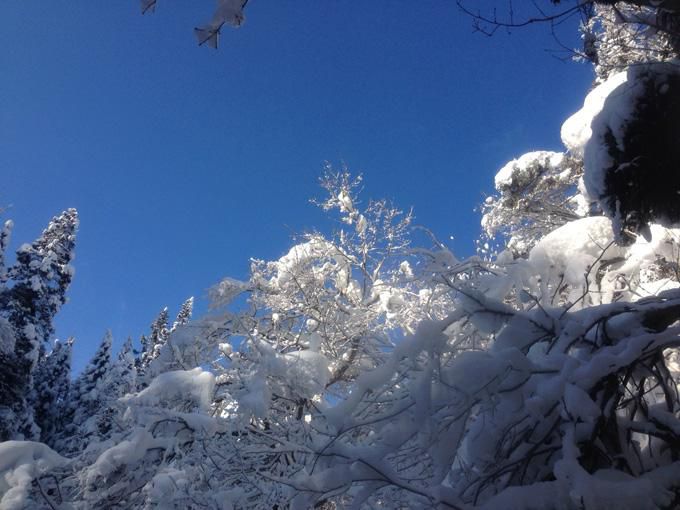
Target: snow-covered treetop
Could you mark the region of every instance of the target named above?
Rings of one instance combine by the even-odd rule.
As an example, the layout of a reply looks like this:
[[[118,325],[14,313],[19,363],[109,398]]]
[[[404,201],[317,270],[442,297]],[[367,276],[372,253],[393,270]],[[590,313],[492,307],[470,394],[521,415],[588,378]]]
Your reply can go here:
[[[519,158],[511,161],[498,171],[495,177],[496,195],[488,197],[482,205],[482,226],[487,240],[503,235],[507,240],[507,246],[517,256],[525,256],[541,237],[560,225],[583,216],[587,213],[587,203],[578,191],[578,184],[582,171],[580,161],[562,153],[543,151],[535,151],[523,155]]]
[[[588,95],[583,108],[564,123],[561,138],[573,154],[583,155],[585,168],[584,176],[585,188],[589,196],[598,201],[603,211],[613,219],[617,241],[630,243],[638,233],[649,239],[651,223],[660,223],[669,227],[680,223],[680,208],[677,204],[677,197],[680,192],[680,181],[676,170],[680,164],[680,151],[675,135],[680,127],[677,120],[680,110],[680,71],[677,65],[670,63],[638,64],[611,76]]]
[[[669,10],[674,2],[662,1],[600,2],[594,7],[592,14],[582,26],[584,42],[584,55],[594,63],[598,83],[602,83],[614,74],[618,73],[633,65],[674,60],[678,57],[678,36],[677,21],[678,13],[676,8],[674,14]]]

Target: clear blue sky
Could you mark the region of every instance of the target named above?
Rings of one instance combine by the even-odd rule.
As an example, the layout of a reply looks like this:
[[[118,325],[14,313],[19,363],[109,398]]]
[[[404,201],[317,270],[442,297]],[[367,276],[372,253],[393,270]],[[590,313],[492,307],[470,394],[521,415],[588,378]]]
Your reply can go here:
[[[12,206],[3,216],[16,222],[13,247],[35,238],[53,215],[68,207],[77,207],[81,216],[75,280],[57,323],[57,337],[76,336],[75,367],[78,371],[92,354],[107,327],[112,329],[118,345],[129,335],[140,336],[163,305],[174,313],[185,298],[195,294],[203,311],[205,290],[224,276],[245,277],[250,257],[276,258],[288,249],[292,234],[321,224],[322,215],[307,200],[319,194],[317,183],[324,161],[346,162],[352,171],[364,173],[366,196],[391,199],[404,208],[414,207],[418,222],[428,226],[444,239],[454,235],[453,248],[459,255],[471,255],[480,224],[475,207],[492,188],[494,173],[508,160],[532,149],[560,149],[559,130],[562,121],[580,105],[593,77],[588,66],[562,62],[547,50],[557,48],[546,26],[487,37],[473,33],[471,23],[450,0],[407,1],[403,0],[250,0],[242,29],[224,31],[219,51],[197,47],[191,28],[210,19],[213,0],[159,1],[155,15],[140,16],[138,1],[98,2],[79,0],[3,0],[0,4],[0,204]],[[562,42],[578,45],[574,22],[563,28],[573,37]]]

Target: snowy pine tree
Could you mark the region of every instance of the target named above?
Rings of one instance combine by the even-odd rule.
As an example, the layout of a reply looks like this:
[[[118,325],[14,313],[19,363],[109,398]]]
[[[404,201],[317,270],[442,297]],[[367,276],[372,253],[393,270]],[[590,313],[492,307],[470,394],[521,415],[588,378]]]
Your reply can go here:
[[[7,271],[5,259],[5,254],[8,246],[11,239],[11,232],[13,227],[13,223],[10,219],[4,223],[4,225],[0,233],[0,291],[2,291],[7,280]]]
[[[192,316],[193,310],[194,300],[193,295],[183,303],[179,312],[170,330],[170,334],[171,333],[176,330],[179,326],[187,324],[190,320]]]
[[[150,333],[148,337],[143,335],[141,338],[142,350],[137,363],[138,384],[142,387],[148,385],[153,377],[158,374],[150,373],[150,366],[154,359],[158,357],[163,347],[166,343],[170,332],[168,328],[168,322],[169,316],[167,306],[161,310],[161,311],[151,325]]]
[[[68,424],[55,442],[58,450],[70,453],[80,452],[93,436],[97,435],[97,421],[98,415],[105,405],[105,390],[107,377],[111,368],[111,351],[112,337],[111,332],[107,331],[100,345],[89,363],[72,384],[66,411],[66,419]]]
[[[112,365],[106,379],[107,394],[112,398],[117,398],[134,391],[136,387],[136,373],[135,360],[133,350],[132,339],[128,338],[119,352],[116,360]]]
[[[16,340],[12,326],[7,320],[4,313],[0,313],[0,422],[10,423],[16,418],[12,409],[12,403],[18,404],[25,396],[23,392],[25,388],[22,379],[21,368],[16,362],[16,358],[14,353]],[[7,273],[5,262],[5,253],[9,243],[11,234],[12,222],[7,220],[0,234],[0,299],[7,294],[5,288]],[[8,439],[12,436],[14,428],[10,430],[0,425],[0,441]]]
[[[78,221],[76,209],[69,209],[52,220],[39,238],[31,244],[24,244],[17,252],[16,263],[6,272],[9,282],[0,295],[0,314],[11,326],[14,337],[14,351],[4,355],[0,372],[10,372],[14,382],[10,391],[0,399],[0,440],[21,436],[36,439],[38,430],[34,422],[32,410],[27,405],[26,400],[32,390],[32,377],[41,347],[52,336],[54,316],[66,300],[65,294],[73,276],[73,269],[70,264],[74,257],[75,237]]]
[[[120,350],[116,359],[108,370],[100,387],[99,397],[101,408],[96,419],[96,426],[98,437],[102,439],[107,438],[115,431],[121,428],[117,426],[118,420],[118,414],[121,407],[118,403],[119,398],[136,391],[136,370],[132,342],[129,337]]]
[[[41,431],[40,437],[41,441],[53,447],[56,437],[63,429],[71,382],[71,362],[73,339],[69,339],[65,342],[56,341],[51,352],[42,355],[35,370],[34,379],[34,392],[33,404],[36,423]]]
[[[149,341],[151,348],[149,353],[152,360],[153,359],[158,356],[160,349],[166,342],[169,334],[168,325],[169,316],[167,307],[164,307],[152,324],[149,339]]]

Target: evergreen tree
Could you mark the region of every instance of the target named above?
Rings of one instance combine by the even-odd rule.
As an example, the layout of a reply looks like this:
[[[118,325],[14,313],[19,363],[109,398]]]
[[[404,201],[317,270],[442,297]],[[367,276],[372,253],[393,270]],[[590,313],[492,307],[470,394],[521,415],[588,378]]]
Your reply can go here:
[[[192,316],[193,310],[194,300],[193,296],[185,301],[182,305],[180,310],[170,330],[170,334],[177,329],[177,327],[187,324],[190,320]]]
[[[111,351],[112,337],[111,332],[107,331],[99,347],[86,367],[71,385],[65,419],[70,424],[65,427],[63,432],[55,442],[58,449],[67,453],[74,453],[82,450],[97,431],[97,416],[106,403],[105,394],[106,380],[111,368]]]
[[[150,351],[151,359],[155,359],[158,355],[162,346],[166,343],[169,335],[168,324],[169,314],[166,306],[159,314],[152,324],[151,326],[150,343],[151,349]]]
[[[151,325],[150,336],[141,336],[142,351],[137,363],[138,384],[142,387],[147,386],[154,375],[150,373],[149,368],[151,362],[159,356],[162,348],[166,343],[170,332],[168,328],[168,310],[166,306],[161,311]]]
[[[107,391],[113,398],[117,398],[134,391],[136,386],[136,373],[135,360],[133,352],[132,339],[128,338],[119,352],[116,360],[113,364],[107,376]]]
[[[53,332],[53,318],[66,300],[65,293],[72,279],[73,271],[70,263],[74,258],[75,236],[79,218],[75,209],[68,209],[52,220],[39,238],[31,244],[24,244],[17,252],[16,264],[6,272],[10,284],[0,292],[0,313],[11,327],[14,339],[13,352],[5,352],[1,360],[0,373],[7,372],[12,384],[3,383],[6,387],[0,399],[0,440],[17,437],[36,438],[39,432],[34,422],[32,410],[27,404],[27,398],[32,390],[32,378],[42,344],[48,341]],[[1,243],[6,245],[9,229],[6,225]]]
[[[13,222],[9,220],[5,222],[2,230],[0,232],[0,290],[2,290],[7,280],[7,273],[5,261],[5,253],[10,241],[11,237],[11,231],[13,227]]]
[[[137,370],[137,373],[141,375],[143,372],[142,362],[146,359],[149,348],[149,340],[145,334],[141,334],[140,339],[141,351],[133,351],[136,356],[135,362],[135,366]]]
[[[41,431],[41,441],[51,446],[53,445],[57,434],[64,428],[64,417],[69,396],[71,363],[73,339],[71,338],[64,342],[56,341],[52,351],[41,356],[34,374],[34,383],[33,404],[36,423]]]
[[[14,350],[15,346],[15,336],[11,325],[2,314],[0,318],[0,441],[10,438],[9,431],[1,424],[13,422],[15,414],[9,405],[14,402],[20,402],[23,397],[22,389],[22,377],[20,368],[15,362]],[[6,294],[5,289],[7,274],[4,255],[10,240],[12,222],[7,220],[0,234],[0,298]]]
[[[119,352],[116,360],[112,364],[110,370],[105,374],[104,380],[100,386],[99,398],[102,405],[102,409],[96,421],[96,426],[97,432],[100,438],[106,438],[110,436],[114,428],[117,409],[117,402],[119,398],[136,390],[136,375],[135,358],[133,352],[132,339],[128,338]]]

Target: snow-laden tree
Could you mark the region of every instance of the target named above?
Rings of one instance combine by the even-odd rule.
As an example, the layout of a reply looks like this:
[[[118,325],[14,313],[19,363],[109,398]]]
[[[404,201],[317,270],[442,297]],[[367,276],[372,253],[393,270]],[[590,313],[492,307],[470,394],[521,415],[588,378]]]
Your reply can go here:
[[[26,472],[32,484],[11,476],[12,489],[26,492],[27,509],[72,504],[87,507],[132,508],[409,508],[508,509],[553,509],[604,509],[675,508],[680,488],[677,449],[680,407],[677,390],[680,295],[677,274],[659,262],[678,255],[678,231],[654,225],[651,243],[640,237],[630,246],[616,246],[610,219],[603,216],[581,218],[564,224],[537,242],[525,258],[517,259],[502,253],[493,261],[458,261],[443,249],[421,250],[410,245],[398,253],[412,262],[409,279],[378,278],[395,283],[391,290],[419,300],[401,299],[410,313],[388,318],[389,308],[370,310],[378,301],[347,301],[330,313],[338,291],[337,245],[290,260],[291,251],[258,273],[247,282],[224,281],[214,292],[219,305],[243,291],[250,300],[248,308],[177,327],[153,363],[159,363],[172,344],[198,366],[164,371],[143,390],[120,397],[115,426],[105,441],[95,441],[69,465],[57,460],[43,470],[26,459],[6,467],[2,473]],[[363,327],[392,340],[362,365],[365,347],[359,348],[355,365],[342,372],[342,383],[329,384],[340,360],[333,359],[334,328],[324,322],[339,321],[348,330],[368,318]],[[380,271],[407,272],[398,255],[392,264],[383,262]],[[355,204],[342,197],[343,208],[365,215]],[[355,267],[349,281],[366,275]],[[260,298],[256,284],[270,293]],[[323,309],[327,314],[306,317]]]
[[[329,196],[318,204],[325,210],[339,212],[342,227],[329,238],[317,232],[308,234],[280,259],[270,262],[256,260],[252,261],[250,278],[246,283],[227,279],[214,288],[212,294],[216,305],[238,293],[247,294],[250,310],[228,318],[228,333],[240,340],[239,364],[248,364],[260,370],[262,366],[258,359],[276,354],[284,363],[317,365],[324,368],[308,384],[312,394],[327,389],[344,394],[344,388],[359,372],[378,365],[386,352],[394,346],[393,331],[410,331],[421,318],[438,312],[436,299],[428,301],[425,290],[416,288],[414,270],[415,253],[410,244],[411,215],[402,213],[384,201],[370,201],[363,209],[356,193],[361,179],[353,180],[347,172],[334,172],[329,169],[321,182]],[[253,406],[258,407],[270,400],[270,390],[264,387],[252,394]],[[284,397],[298,400],[303,396],[290,394]]]
[[[15,333],[10,323],[4,315],[0,313],[0,419],[4,421],[13,421],[16,416],[11,407],[18,406],[25,397],[25,384],[22,380],[21,368],[16,362],[15,350],[16,340]],[[5,262],[5,253],[9,244],[11,236],[12,222],[6,221],[0,234],[0,295],[6,296],[7,270]],[[17,425],[13,424],[11,430],[8,425],[0,426],[0,440],[6,440],[13,436]]]
[[[7,280],[7,269],[5,259],[5,254],[11,239],[11,232],[13,227],[13,223],[11,220],[7,220],[4,224],[2,230],[0,230],[0,290],[3,290]]]
[[[99,439],[107,439],[115,432],[120,432],[124,426],[122,424],[122,413],[125,408],[118,403],[120,398],[137,391],[137,374],[132,339],[128,338],[121,348],[115,360],[113,360],[100,385],[99,397],[100,407],[96,415],[95,422],[96,433]]]
[[[482,226],[486,239],[493,240],[498,237],[505,240],[507,246],[515,256],[525,256],[532,247],[543,237],[554,229],[589,213],[589,205],[578,189],[582,170],[582,160],[562,153],[542,151],[528,153],[508,163],[496,174],[495,183],[496,195],[488,196],[482,206]]]
[[[322,182],[329,195],[318,204],[339,216],[341,228],[332,234],[308,233],[277,261],[253,261],[246,281],[226,279],[213,289],[213,315],[167,328],[167,314],[161,322],[166,333],[147,365],[149,378],[140,388],[96,391],[108,403],[110,428],[67,461],[38,443],[0,443],[0,507],[23,508],[395,508],[625,510],[680,508],[680,329],[680,231],[663,203],[641,188],[638,202],[612,184],[620,177],[660,176],[659,172],[626,173],[649,168],[649,150],[677,145],[673,122],[658,96],[675,93],[667,64],[643,64],[607,78],[586,99],[584,108],[565,122],[561,131],[567,153],[535,152],[511,161],[496,177],[498,195],[487,202],[483,222],[488,234],[506,236],[510,250],[458,261],[440,242],[424,248],[413,242],[412,218],[383,201],[360,204],[357,183],[346,172],[328,172]],[[640,110],[659,121],[658,141],[639,135]],[[131,357],[125,354],[103,380],[128,380]],[[624,3],[674,13],[677,1]],[[674,181],[658,180],[655,192],[675,191]],[[622,229],[640,232],[622,241]],[[583,168],[584,186],[577,185]]]
[[[645,63],[669,61],[677,58],[680,47],[680,29],[678,13],[672,14],[665,10],[659,10],[660,2],[655,5],[638,5],[624,2],[614,3],[596,5],[582,27],[584,46],[583,54],[594,63],[598,83],[605,81],[608,77],[631,66]],[[664,26],[670,30],[662,30]]]
[[[0,370],[8,380],[4,385],[7,390],[0,398],[0,439],[8,439],[16,437],[37,438],[39,432],[34,422],[32,409],[26,404],[32,390],[33,374],[41,347],[49,340],[53,332],[53,318],[66,300],[66,291],[73,277],[73,269],[70,264],[74,256],[75,235],[78,224],[77,212],[73,209],[68,209],[51,221],[40,237],[31,244],[23,244],[17,252],[15,264],[9,268],[2,278],[3,282],[0,295],[0,328],[3,332],[2,363]],[[6,224],[2,237],[3,251],[8,239],[10,224]]]
[[[359,378],[352,396],[323,413],[329,437],[317,450],[319,457],[313,468],[286,481],[295,488],[300,509],[330,497],[355,507],[495,509],[541,509],[566,508],[606,509],[675,508],[680,480],[675,444],[678,431],[677,365],[670,350],[679,344],[675,323],[678,304],[677,290],[639,302],[604,305],[575,312],[537,307],[529,312],[519,312],[498,301],[478,297],[468,311],[454,312],[444,321],[423,323],[417,333],[405,340],[382,367]],[[473,313],[494,338],[489,351],[459,351],[446,332],[454,322],[468,319]]]
[[[168,324],[168,312],[167,307],[162,310],[152,324],[149,336],[141,336],[142,351],[136,361],[136,378],[140,389],[146,386],[153,378],[166,371],[173,370],[191,368],[208,361],[203,348],[203,342],[199,337],[203,334],[204,328],[201,324],[190,324],[193,308],[194,298],[190,297],[182,305],[172,325]]]
[[[315,448],[320,437],[316,428],[322,406],[346,398],[360,375],[381,365],[406,332],[412,332],[421,318],[442,316],[449,303],[450,288],[432,278],[456,261],[441,245],[431,249],[415,249],[411,244],[411,218],[382,201],[362,205],[356,192],[360,182],[343,173],[329,171],[322,182],[329,196],[318,204],[330,211],[338,211],[342,227],[328,238],[317,232],[308,234],[285,255],[273,262],[254,261],[248,281],[223,280],[213,291],[215,314],[205,319],[176,326],[148,368],[159,375],[139,392],[120,397],[111,417],[114,425],[106,442],[92,443],[79,459],[77,477],[59,476],[64,501],[74,498],[91,506],[115,507],[123,504],[153,508],[185,508],[192,505],[220,508],[230,504],[238,508],[286,506],[296,494],[280,482],[316,461]]]
[[[616,240],[631,243],[638,234],[650,238],[650,225],[656,223],[671,227],[680,223],[680,209],[677,204],[680,182],[676,172],[680,161],[680,125],[677,120],[680,109],[680,68],[672,63],[638,64],[611,77],[588,96],[597,98],[598,108],[592,108],[594,101],[586,102],[580,116],[590,121],[588,129],[592,134],[583,145],[585,161],[585,180],[587,192],[600,203],[603,211],[615,220]]]
[[[137,361],[136,367],[138,376],[138,383],[142,386],[147,385],[156,373],[148,373],[149,367],[154,359],[158,357],[161,351],[162,347],[166,344],[169,334],[168,324],[169,316],[167,307],[164,307],[159,313],[150,326],[150,335],[142,335],[141,340],[141,345],[142,349]]]
[[[56,341],[50,353],[43,353],[40,358],[34,374],[34,391],[32,395],[36,425],[40,428],[40,441],[54,448],[57,436],[61,433],[66,425],[64,421],[67,414],[71,381],[71,362],[73,343],[72,337],[65,342]]]
[[[121,348],[106,377],[106,381],[104,385],[108,393],[115,398],[121,397],[129,393],[133,393],[136,388],[136,372],[134,352],[131,338],[128,338]]]
[[[317,232],[307,234],[280,259],[270,262],[253,260],[250,279],[243,283],[228,278],[214,288],[212,294],[215,307],[225,306],[241,293],[249,302],[245,310],[229,311],[222,320],[217,315],[192,328],[180,328],[181,335],[171,335],[167,344],[181,351],[182,335],[192,338],[204,327],[204,351],[218,357],[215,366],[217,380],[214,413],[227,421],[233,434],[209,445],[219,455],[234,459],[234,467],[223,474],[225,483],[242,487],[241,505],[279,505],[291,498],[287,491],[270,480],[303,468],[309,460],[308,446],[315,434],[310,426],[321,402],[344,398],[359,374],[380,365],[396,340],[423,318],[438,315],[445,296],[437,296],[425,285],[416,289],[419,254],[411,245],[411,215],[402,213],[384,201],[371,201],[362,207],[357,192],[361,179],[353,179],[346,171],[336,172],[329,168],[321,182],[328,196],[317,204],[324,209],[339,212],[341,228],[329,237]]]
[[[175,331],[178,327],[185,325],[190,321],[193,313],[194,300],[193,296],[187,299],[182,305],[172,326],[169,332],[171,333]]]
[[[99,415],[106,407],[107,401],[106,397],[107,379],[111,369],[111,353],[112,337],[111,332],[107,331],[94,355],[87,365],[71,385],[69,396],[66,407],[66,418],[68,423],[56,442],[56,446],[59,451],[70,453],[78,453],[99,433],[98,429]]]
[[[454,284],[458,298],[449,317],[437,322],[423,321],[414,334],[406,338],[381,366],[357,378],[350,396],[320,412],[315,430],[328,431],[313,468],[288,479],[301,509],[330,498],[342,505],[373,508],[509,508],[555,509],[676,508],[680,503],[680,481],[677,449],[680,415],[677,321],[680,317],[677,268],[679,231],[652,223],[656,220],[673,227],[673,204],[658,195],[675,190],[675,178],[663,179],[660,172],[641,172],[634,178],[648,181],[634,207],[613,193],[593,193],[612,185],[613,176],[626,172],[613,146],[637,166],[654,159],[663,163],[677,147],[676,132],[661,120],[673,109],[656,108],[645,83],[654,83],[653,94],[670,95],[673,81],[653,74],[656,68],[672,74],[669,66],[636,66],[616,82],[603,85],[586,100],[586,107],[565,124],[562,133],[571,158],[586,158],[586,190],[616,222],[602,216],[566,219],[531,238],[534,223],[518,218],[506,232],[514,239],[530,239],[523,260],[503,252],[488,264],[488,271]],[[549,160],[559,155],[534,153],[511,163],[496,178],[511,195],[513,181],[558,167]],[[646,213],[647,235],[616,244],[622,224],[630,228],[631,212]],[[651,118],[661,121],[654,143],[630,139],[639,134],[640,103]],[[456,329],[458,323],[469,324],[487,339],[484,349],[460,349],[471,329]]]

